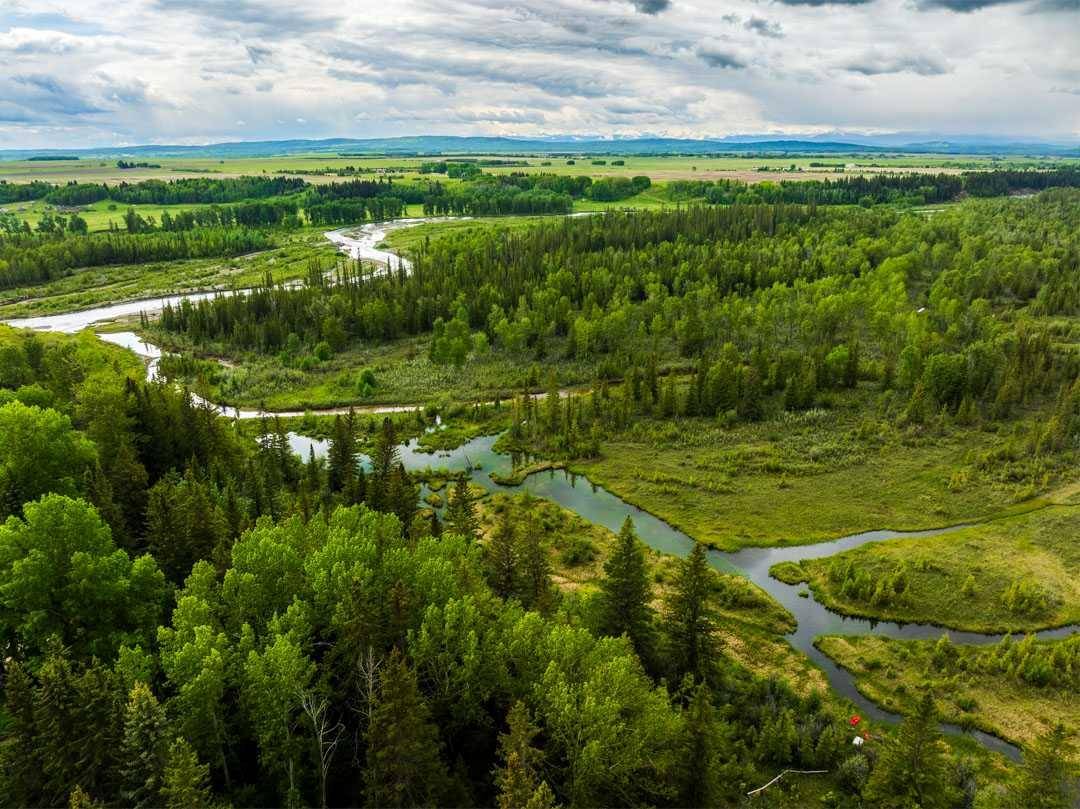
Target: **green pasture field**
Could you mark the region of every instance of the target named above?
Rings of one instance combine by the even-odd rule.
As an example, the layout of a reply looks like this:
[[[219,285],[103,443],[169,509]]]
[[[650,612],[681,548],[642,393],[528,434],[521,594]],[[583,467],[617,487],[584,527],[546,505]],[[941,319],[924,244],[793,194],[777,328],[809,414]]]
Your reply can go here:
[[[351,166],[373,172],[356,176],[379,176],[388,172],[400,176],[416,177],[422,163],[461,158],[524,163],[528,165],[483,166],[484,172],[503,173],[518,171],[601,176],[630,176],[642,174],[658,179],[708,178],[713,175],[738,174],[741,179],[775,179],[774,175],[789,175],[794,179],[811,175],[833,176],[832,167],[812,167],[811,163],[844,164],[844,173],[872,174],[888,171],[922,169],[937,171],[977,170],[1001,167],[1047,166],[1080,161],[1069,158],[1031,158],[1020,156],[854,154],[833,153],[808,155],[730,156],[650,156],[602,155],[574,156],[569,166],[566,157],[531,155],[453,155],[413,157],[384,156],[346,157],[318,154],[249,158],[129,158],[135,162],[158,164],[160,168],[118,169],[115,159],[82,159],[75,161],[0,161],[0,180],[27,182],[35,179],[58,183],[73,181],[113,183],[200,176],[221,177],[269,174],[300,176],[313,183],[339,181],[336,175],[318,173],[326,170],[337,172]],[[425,175],[431,177],[446,180],[445,175]],[[768,167],[768,172],[757,172],[758,167]],[[623,165],[613,165],[613,161],[623,161]],[[793,165],[802,171],[789,171]]]

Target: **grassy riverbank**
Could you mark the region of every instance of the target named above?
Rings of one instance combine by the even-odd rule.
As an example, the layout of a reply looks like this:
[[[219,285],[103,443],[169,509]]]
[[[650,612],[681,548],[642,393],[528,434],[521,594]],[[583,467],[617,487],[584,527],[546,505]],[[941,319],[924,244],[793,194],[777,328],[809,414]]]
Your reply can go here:
[[[0,290],[0,319],[62,313],[127,301],[198,291],[252,286],[265,280],[268,273],[278,282],[305,276],[313,261],[322,261],[328,270],[335,260],[336,250],[323,236],[321,229],[308,229],[278,235],[279,247],[234,258],[214,258],[104,266],[77,270],[71,274],[43,284]]]
[[[545,373],[539,365],[522,363],[496,353],[473,359],[460,368],[430,362],[427,338],[407,338],[384,344],[357,344],[322,359],[303,351],[275,355],[229,352],[222,346],[201,346],[196,359],[184,341],[155,329],[149,336],[157,344],[190,357],[186,366],[172,366],[196,391],[214,401],[241,407],[263,406],[273,410],[302,410],[354,405],[437,403],[507,400],[524,388],[541,391]],[[545,367],[555,369],[559,379],[569,385],[588,385],[596,378],[593,364],[574,360],[562,360]]]
[[[1036,459],[1003,455],[1015,441],[1015,432],[1029,430],[1029,422],[1017,419],[1008,430],[994,424],[985,429],[955,425],[916,431],[897,428],[885,403],[872,391],[864,390],[831,398],[832,408],[797,414],[784,413],[763,422],[725,427],[709,419],[643,420],[603,442],[600,458],[575,461],[571,467],[629,501],[661,517],[697,539],[729,551],[747,545],[804,544],[874,529],[916,530],[982,520],[1017,507],[1066,470],[1060,458]],[[1000,456],[1000,461],[989,465],[984,459]]]
[[[1072,733],[1080,732],[1080,701],[1076,700],[1077,682],[1063,683],[1039,685],[1024,679],[1025,663],[1033,654],[1051,657],[1055,651],[1063,658],[1069,653],[1065,641],[1037,642],[1026,641],[983,647],[920,641],[905,641],[873,636],[825,636],[816,640],[814,645],[855,676],[859,693],[888,709],[902,714],[912,710],[923,692],[929,689],[943,718],[956,724],[978,728],[1019,745],[1027,744],[1060,721]],[[1074,639],[1070,656],[1075,660],[1077,643]]]
[[[830,558],[808,560],[776,570],[777,577],[789,583],[808,581],[817,599],[832,610],[849,615],[902,622],[931,623],[956,629],[985,632],[1028,631],[1080,622],[1080,549],[1075,541],[1080,528],[1080,505],[1053,505],[1045,508],[933,537],[894,540],[869,544]]]

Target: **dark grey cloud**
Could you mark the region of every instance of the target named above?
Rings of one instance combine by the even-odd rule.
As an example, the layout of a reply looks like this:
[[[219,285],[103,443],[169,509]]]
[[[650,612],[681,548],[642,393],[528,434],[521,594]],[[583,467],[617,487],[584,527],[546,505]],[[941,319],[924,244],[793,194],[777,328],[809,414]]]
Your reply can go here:
[[[279,38],[332,30],[340,23],[340,16],[315,13],[304,9],[302,4],[283,5],[266,0],[154,0],[156,7],[164,11],[187,13],[219,22],[230,23]]]
[[[744,25],[745,29],[769,38],[783,38],[784,34],[780,23],[755,16],[748,19]]]
[[[273,52],[270,48],[257,45],[249,45],[245,45],[248,56],[253,64],[259,64],[267,61],[272,57]]]
[[[702,46],[697,49],[697,56],[710,67],[725,69],[742,69],[747,67],[747,63],[739,56],[729,51],[723,50],[710,46]]]
[[[642,13],[652,15],[658,14],[666,10],[671,7],[671,0],[631,0],[635,8]]]
[[[46,114],[64,117],[79,117],[103,112],[102,108],[85,97],[77,88],[70,86],[53,76],[45,74],[22,74],[12,76],[6,87],[0,83],[0,96],[15,106],[24,108],[29,117],[40,119]]]
[[[933,57],[916,55],[884,56],[874,53],[868,53],[843,65],[842,69],[866,76],[873,76],[902,73],[907,73],[923,76],[938,76],[949,72],[949,68],[941,61]]]

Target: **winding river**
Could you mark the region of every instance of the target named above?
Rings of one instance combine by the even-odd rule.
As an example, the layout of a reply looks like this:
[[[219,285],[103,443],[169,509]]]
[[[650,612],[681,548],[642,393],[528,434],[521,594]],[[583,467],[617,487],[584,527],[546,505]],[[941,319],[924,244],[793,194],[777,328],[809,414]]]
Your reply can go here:
[[[744,576],[764,590],[798,619],[797,629],[787,637],[793,647],[809,657],[824,672],[831,686],[868,717],[889,722],[898,718],[861,695],[855,687],[854,677],[814,647],[812,639],[823,634],[872,634],[901,639],[937,639],[944,631],[937,626],[873,621],[842,616],[825,608],[814,599],[797,595],[803,587],[784,584],[768,575],[769,568],[779,562],[830,556],[864,544],[898,537],[927,536],[943,533],[939,530],[918,532],[871,531],[811,545],[765,548],[745,548],[736,552],[709,551],[710,564],[722,571]],[[587,520],[617,532],[628,515],[642,541],[661,552],[685,557],[694,545],[692,538],[665,522],[581,477],[559,470],[533,473],[517,486],[503,486],[493,482],[488,473],[509,474],[512,470],[511,458],[492,449],[498,436],[479,437],[449,452],[427,453],[419,450],[417,438],[401,446],[401,458],[407,469],[445,468],[452,470],[470,469],[472,481],[489,491],[526,491],[555,502]],[[159,311],[167,303],[208,298],[221,293],[214,291],[127,302],[64,314],[8,320],[7,324],[18,327],[73,333],[92,326],[145,312]],[[390,231],[427,222],[431,219],[406,219],[326,232],[325,236],[350,258],[383,264],[387,272],[396,266],[409,271],[408,260],[376,247]],[[99,338],[131,350],[146,359],[148,378],[155,378],[162,351],[131,331],[99,333]],[[310,451],[324,457],[328,442],[291,433],[289,437],[293,450],[306,459]],[[304,412],[274,412],[233,408],[199,400],[227,417],[256,418],[266,415],[301,416]],[[1016,759],[1020,753],[1014,745],[987,733],[971,731],[985,746]],[[996,643],[1003,635],[949,631],[954,642],[974,644]],[[416,409],[416,405],[386,405],[354,408],[360,414],[399,412]],[[1079,628],[1072,626],[1036,633],[1042,639],[1068,637]],[[330,414],[347,412],[347,407],[307,412]],[[945,725],[950,732],[961,732],[959,728]]]

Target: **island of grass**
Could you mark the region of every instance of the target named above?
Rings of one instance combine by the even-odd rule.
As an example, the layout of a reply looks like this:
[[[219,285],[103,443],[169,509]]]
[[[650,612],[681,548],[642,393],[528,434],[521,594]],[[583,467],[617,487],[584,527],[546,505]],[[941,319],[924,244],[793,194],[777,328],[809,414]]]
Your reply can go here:
[[[909,714],[925,690],[932,694],[940,714],[948,721],[965,727],[975,727],[1022,746],[1061,723],[1071,735],[1080,731],[1080,645],[1080,634],[1065,640],[1037,641],[1031,635],[1018,641],[1008,637],[996,644],[983,646],[952,644],[945,635],[940,641],[906,641],[877,636],[822,636],[814,644],[839,665],[855,674],[857,688],[863,695],[890,710]]]
[[[808,581],[817,599],[827,607],[842,614],[907,623],[927,623],[960,630],[992,633],[1029,631],[1080,623],[1080,548],[1075,541],[1080,529],[1080,505],[1054,504],[1041,509],[933,536],[876,542],[831,557],[775,566],[771,574],[788,583]]]

